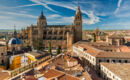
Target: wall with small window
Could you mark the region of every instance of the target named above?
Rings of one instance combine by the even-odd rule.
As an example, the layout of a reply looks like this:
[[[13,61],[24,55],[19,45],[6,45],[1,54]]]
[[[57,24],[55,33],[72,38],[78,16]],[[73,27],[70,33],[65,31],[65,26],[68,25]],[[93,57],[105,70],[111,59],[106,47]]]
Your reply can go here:
[[[113,72],[103,65],[100,65],[101,69],[100,67],[101,71],[100,69],[101,76],[102,76],[104,80],[122,80],[119,78],[120,77],[113,73]]]
[[[123,58],[97,58],[97,60],[96,60],[98,64],[101,62],[114,63],[130,63],[130,59],[126,58],[127,59]]]

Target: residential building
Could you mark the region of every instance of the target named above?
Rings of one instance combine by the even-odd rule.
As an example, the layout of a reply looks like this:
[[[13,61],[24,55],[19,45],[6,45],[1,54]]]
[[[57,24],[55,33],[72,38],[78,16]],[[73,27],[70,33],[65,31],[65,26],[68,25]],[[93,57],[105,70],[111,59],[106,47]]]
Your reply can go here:
[[[100,69],[101,76],[102,76],[104,80],[130,80],[130,64],[122,63],[99,63],[101,64],[100,67],[101,71]]]

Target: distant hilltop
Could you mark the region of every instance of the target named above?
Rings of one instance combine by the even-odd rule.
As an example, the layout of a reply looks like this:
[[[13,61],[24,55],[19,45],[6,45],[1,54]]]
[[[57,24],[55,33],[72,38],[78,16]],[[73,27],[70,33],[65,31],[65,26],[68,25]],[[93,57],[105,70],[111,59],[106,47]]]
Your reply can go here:
[[[0,29],[0,32],[13,32],[15,30],[13,29]],[[21,30],[16,30],[19,32]]]

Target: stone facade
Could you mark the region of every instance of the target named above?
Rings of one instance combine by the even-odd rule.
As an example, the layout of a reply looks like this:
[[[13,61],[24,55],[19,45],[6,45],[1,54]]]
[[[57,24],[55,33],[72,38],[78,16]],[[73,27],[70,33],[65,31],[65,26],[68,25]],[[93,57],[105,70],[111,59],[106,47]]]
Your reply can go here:
[[[7,55],[6,57],[7,53],[7,47],[5,46],[0,46],[0,65],[7,65]]]
[[[103,79],[104,80],[129,80],[130,79],[130,75],[129,77],[130,73],[129,75],[130,71],[130,64],[118,63],[112,64],[114,63],[100,63],[100,68],[101,66],[100,71],[101,75]]]
[[[73,43],[77,42],[78,41],[82,40],[82,14],[80,10],[80,8],[79,6],[76,12],[74,21],[73,25],[47,25],[47,21],[45,16],[44,16],[42,11],[41,14],[38,19],[37,24],[36,26],[32,25],[26,29],[22,30],[21,33],[22,38],[24,43],[26,43],[30,46],[35,46],[35,44],[37,41],[37,39],[39,39],[44,43],[42,44],[44,49],[47,49],[48,47],[48,43],[50,40],[52,47],[52,49],[56,49],[57,46],[59,46],[63,49],[71,49]]]
[[[110,52],[104,51],[94,47],[95,46],[90,46],[90,44],[80,43],[76,43],[73,45],[73,49],[72,50],[75,54],[76,55],[81,58],[84,58],[86,61],[87,62],[83,64],[86,64],[90,66],[96,70],[100,69],[99,68],[99,64],[102,62],[111,63],[130,63],[130,54],[129,53],[119,52]]]
[[[110,43],[109,44],[118,46],[123,45],[125,44],[125,40],[123,35],[115,34],[114,34],[110,36],[107,36],[106,42]]]

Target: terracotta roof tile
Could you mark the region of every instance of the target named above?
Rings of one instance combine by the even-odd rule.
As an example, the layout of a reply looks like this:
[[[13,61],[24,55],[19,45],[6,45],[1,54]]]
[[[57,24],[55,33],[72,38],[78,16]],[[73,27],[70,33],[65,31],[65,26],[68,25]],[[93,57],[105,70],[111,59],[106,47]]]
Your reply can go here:
[[[58,78],[58,80],[65,80],[65,73],[54,69],[52,69],[50,70],[43,75],[43,76],[49,80],[56,78]],[[67,80],[81,80],[79,78],[71,76],[72,75],[67,74]]]
[[[78,46],[79,46],[85,49],[84,50],[84,51],[89,54],[96,57],[110,58],[130,58],[130,52],[107,52],[96,48],[90,45],[82,44],[78,44]]]
[[[111,58],[127,58],[125,59],[130,58],[130,53],[126,53],[116,52],[100,52],[96,57]]]
[[[64,75],[65,74],[57,70],[51,69],[43,75],[45,78],[49,79],[57,77]]]
[[[113,63],[101,63],[101,65],[105,66],[107,68],[112,72],[118,76],[119,78],[121,75],[122,80],[130,80],[130,64],[123,63],[125,64],[121,63],[115,63],[117,64]]]
[[[0,68],[0,80],[3,80],[9,78],[9,73],[7,72],[2,72],[3,69]]]
[[[79,78],[75,77],[72,76],[67,74],[65,78],[65,75],[62,76],[57,79],[60,80],[65,80],[66,77],[67,79],[68,80],[81,80]]]

